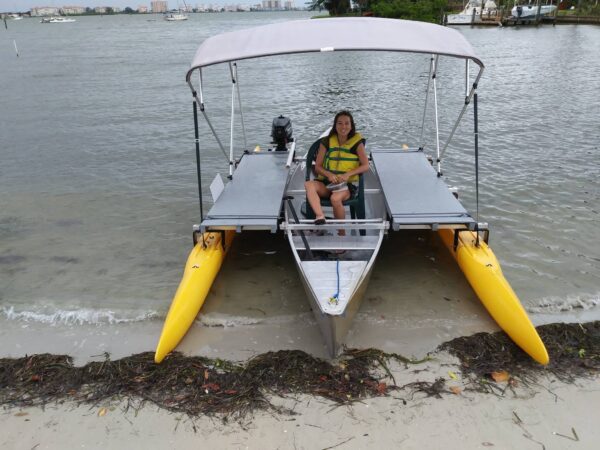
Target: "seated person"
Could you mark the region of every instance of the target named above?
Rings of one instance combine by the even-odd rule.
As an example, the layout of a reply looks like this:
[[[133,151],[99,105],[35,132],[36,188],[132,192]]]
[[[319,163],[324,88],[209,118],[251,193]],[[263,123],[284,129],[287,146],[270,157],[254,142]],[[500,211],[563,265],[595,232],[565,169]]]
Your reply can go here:
[[[345,219],[344,201],[350,199],[357,189],[358,175],[365,172],[370,168],[364,145],[365,141],[360,134],[356,132],[355,125],[352,115],[347,111],[340,111],[335,117],[333,126],[328,136],[322,139],[316,158],[315,167],[317,179],[304,182],[307,195],[307,199],[315,214],[315,225],[325,224],[325,216],[320,202],[320,198],[328,198],[333,208],[334,218],[339,219]],[[340,230],[339,234],[343,235],[345,230]]]

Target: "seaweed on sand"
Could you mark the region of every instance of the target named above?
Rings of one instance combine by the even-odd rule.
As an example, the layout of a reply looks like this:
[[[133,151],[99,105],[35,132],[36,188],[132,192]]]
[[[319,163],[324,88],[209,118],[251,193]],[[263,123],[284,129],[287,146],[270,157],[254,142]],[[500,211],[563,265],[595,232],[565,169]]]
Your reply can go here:
[[[80,367],[74,366],[71,357],[64,355],[39,354],[16,359],[0,359],[0,404],[8,407],[43,406],[51,402],[71,402],[95,405],[108,400],[123,400],[132,406],[150,402],[170,411],[184,413],[190,416],[219,414],[225,419],[231,415],[241,418],[257,410],[273,410],[284,413],[290,411],[276,406],[271,400],[275,396],[283,397],[304,394],[328,399],[339,404],[348,404],[365,398],[388,395],[391,390],[406,390],[437,398],[447,391],[443,377],[432,381],[417,381],[398,387],[388,364],[391,360],[406,366],[430,360],[411,360],[395,353],[388,353],[375,349],[350,349],[333,361],[326,361],[297,350],[264,353],[242,363],[172,353],[160,364],[154,364],[152,352],[142,353],[113,361],[106,356],[104,361],[92,362]],[[463,373],[475,380],[475,389],[485,392],[497,392],[492,383],[486,382],[493,373],[505,370],[513,380],[534,381],[537,375],[549,372],[568,383],[578,377],[600,373],[600,321],[584,324],[556,324],[541,326],[538,330],[550,353],[550,364],[544,367],[534,362],[502,333],[483,333],[453,340],[440,346],[460,359]]]
[[[577,323],[571,324],[558,323],[539,326],[537,330],[549,353],[550,361],[546,367],[537,363],[511,341],[504,332],[488,333],[479,333],[471,336],[454,339],[441,345],[439,349],[448,351],[460,360],[462,372],[481,381],[492,378],[495,374],[506,372],[510,377],[524,382],[535,381],[540,374],[551,374],[563,382],[573,382],[576,378],[592,376],[600,372],[600,321],[581,324]]]
[[[373,372],[390,357],[377,350],[349,350],[333,363],[312,356],[300,351],[286,351],[270,352],[256,356],[243,364],[201,357],[186,357],[179,353],[170,354],[162,364],[155,364],[151,352],[134,355],[114,361],[108,360],[89,363],[82,367],[74,367],[70,356],[42,354],[16,359],[0,359],[0,404],[11,406],[41,406],[53,401],[71,401],[93,405],[108,399],[137,400],[147,401],[174,412],[182,412],[192,416],[216,414],[235,414],[241,417],[257,409],[277,409],[269,399],[268,394],[283,396],[290,394],[306,394],[323,397],[341,404],[346,404],[365,397],[386,395],[388,386]]]

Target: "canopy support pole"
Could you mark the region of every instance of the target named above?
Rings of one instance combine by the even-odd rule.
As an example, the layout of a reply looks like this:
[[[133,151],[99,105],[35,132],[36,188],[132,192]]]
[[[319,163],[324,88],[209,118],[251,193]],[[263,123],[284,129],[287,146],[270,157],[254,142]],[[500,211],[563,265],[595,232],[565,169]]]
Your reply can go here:
[[[475,228],[476,234],[476,246],[479,247],[479,163],[478,140],[478,97],[476,92],[476,88],[474,88],[475,92],[473,97],[474,119],[474,139],[475,161],[475,167],[476,201],[476,224]]]
[[[419,149],[422,150],[424,149],[423,134],[424,136],[424,126],[425,122],[428,103],[428,99],[430,88],[430,84],[432,75],[434,59],[434,55],[431,55],[430,59],[430,63],[426,93],[424,108],[422,122],[421,130],[421,134],[419,140],[420,144],[419,145]]]
[[[448,146],[452,139],[465,112],[467,107],[472,99],[478,84],[480,78],[483,72],[483,67],[480,67],[479,73],[478,73],[476,78],[472,85],[471,89],[465,99],[465,102],[449,136],[446,141],[441,151],[440,158],[442,158]]]
[[[469,75],[470,77],[469,68],[469,61],[468,59],[464,62],[466,63],[465,68],[465,99],[468,95],[469,89]]]
[[[232,76],[236,85],[238,102],[241,121],[242,130],[244,142],[244,150],[248,150],[248,148],[246,136],[244,119],[243,115],[242,104],[239,85],[239,77],[237,67],[237,62],[233,62]],[[231,62],[230,65],[231,67]]]
[[[221,150],[227,159],[227,154],[225,149],[206,113],[204,104],[203,100],[202,83],[202,72],[199,68],[199,89],[198,89],[200,96],[198,97],[197,92],[194,87],[192,83],[188,79],[188,85],[190,88],[195,101],[198,105],[207,123]]]
[[[230,62],[229,66],[232,78],[232,88],[231,109],[230,132],[230,139],[229,162],[229,179],[232,179],[233,175],[234,158],[233,153],[233,148],[234,126],[234,120],[236,93],[236,83],[235,79],[233,75],[233,70]]]
[[[196,166],[197,166],[198,191],[199,197],[200,219],[200,224],[203,220],[203,199],[202,194],[201,171],[201,166],[200,155],[199,140],[198,119],[197,108],[197,104],[195,100],[193,103],[194,131],[195,135]]]
[[[442,176],[441,167],[440,150],[439,127],[438,107],[437,92],[437,79],[436,81],[438,61],[439,55],[436,55],[435,59],[433,63],[433,72],[432,76],[433,82],[434,102],[435,116],[436,140],[436,151],[437,159],[436,157],[437,169],[437,176],[440,177]]]

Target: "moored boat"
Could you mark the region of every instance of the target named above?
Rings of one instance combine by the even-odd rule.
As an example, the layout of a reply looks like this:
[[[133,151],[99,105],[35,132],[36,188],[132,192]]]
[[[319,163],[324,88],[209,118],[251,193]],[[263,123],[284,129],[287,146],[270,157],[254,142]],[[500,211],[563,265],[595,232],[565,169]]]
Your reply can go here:
[[[464,8],[460,13],[452,14],[448,14],[446,17],[446,21],[447,25],[462,25],[477,24],[482,22],[484,17],[489,18],[497,16],[497,8],[496,3],[492,0],[486,0],[482,9],[482,4],[483,0],[469,0],[466,4]]]
[[[334,18],[326,21],[306,20],[279,23],[221,34],[207,39],[198,48],[186,78],[193,95],[198,183],[202,187],[198,111],[202,113],[227,161],[227,184],[217,175],[210,186],[214,204],[205,215],[200,192],[200,224],[195,226],[195,235],[220,235],[225,243],[230,235],[261,230],[284,233],[289,243],[305,290],[330,356],[335,357],[359,308],[386,233],[415,229],[432,230],[442,236],[474,290],[495,320],[520,347],[543,365],[549,361],[544,345],[516,296],[505,279],[488,244],[489,229],[468,212],[445,182],[441,163],[467,109],[472,106],[474,120],[475,186],[478,212],[478,115],[477,88],[485,66],[464,37],[454,29],[426,23],[376,18]],[[267,151],[251,151],[247,143],[236,61],[263,57],[314,52],[326,55],[339,51],[382,51],[421,54],[428,69],[427,83],[420,139],[412,148],[392,141],[382,148],[367,146],[369,169],[360,179],[358,193],[352,200],[350,218],[316,223],[305,205],[304,181],[309,180],[316,143],[304,146],[294,138],[290,121],[281,116],[275,119],[271,132],[275,146]],[[180,327],[168,344],[157,349],[156,360],[160,361],[181,339],[200,309],[228,246],[221,250],[196,245],[198,254],[188,260],[188,266],[171,308],[179,311],[175,303],[187,304],[187,297],[193,298],[194,308],[185,307],[182,314],[169,313],[167,320]],[[228,64],[231,83],[231,108],[229,150],[224,146],[206,111],[203,90],[203,69],[216,64]],[[443,57],[459,59],[465,64],[464,99],[453,128],[443,142],[440,135],[437,84],[439,61]],[[427,147],[423,138],[428,106],[433,108],[434,120],[429,124],[435,137],[435,146]],[[205,270],[195,260],[208,251],[219,252],[218,262]],[[237,110],[244,139],[236,152],[233,139]],[[296,151],[300,148],[308,149],[303,155]],[[191,277],[189,267],[197,269]]]
[[[514,18],[521,19],[535,19],[538,15],[539,10],[539,17],[548,16],[552,14],[557,10],[557,6],[552,4],[542,5],[532,4],[530,3],[526,5],[515,5],[511,10],[511,14]]]

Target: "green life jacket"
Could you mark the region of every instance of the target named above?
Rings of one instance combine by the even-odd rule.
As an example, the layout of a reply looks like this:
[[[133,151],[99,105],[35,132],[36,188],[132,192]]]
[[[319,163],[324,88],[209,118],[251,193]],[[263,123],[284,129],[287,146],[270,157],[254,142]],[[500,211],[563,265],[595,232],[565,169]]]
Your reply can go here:
[[[323,139],[322,143],[326,148],[326,152],[323,164],[324,169],[334,174],[343,174],[360,166],[360,161],[357,152],[358,145],[365,142],[360,133],[355,133],[355,135],[347,140],[343,145],[340,145],[336,134]],[[350,182],[356,182],[360,179],[358,175],[353,175],[347,180]],[[327,181],[326,177],[319,175],[316,179]]]

